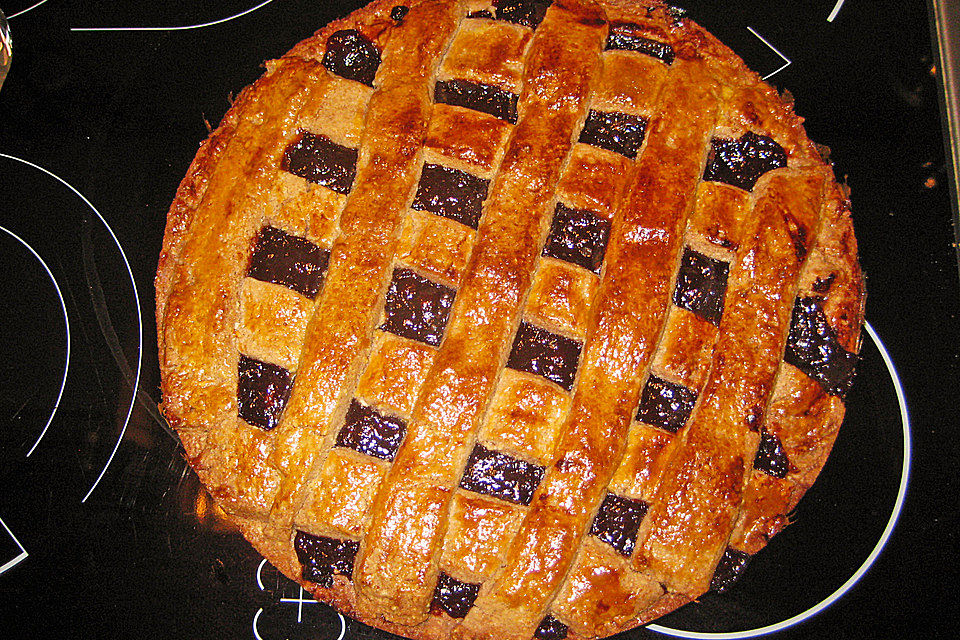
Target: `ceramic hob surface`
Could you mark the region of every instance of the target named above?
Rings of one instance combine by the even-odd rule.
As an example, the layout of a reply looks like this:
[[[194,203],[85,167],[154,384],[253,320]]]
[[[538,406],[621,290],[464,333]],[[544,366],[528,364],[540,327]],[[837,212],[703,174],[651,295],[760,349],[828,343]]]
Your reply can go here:
[[[167,208],[200,142],[229,106],[228,98],[262,74],[261,61],[279,56],[312,31],[360,6],[354,0],[232,0],[191,3],[1,0],[13,34],[13,64],[0,93],[0,484],[0,636],[48,638],[387,638],[316,603],[267,564],[217,515],[159,414],[153,280]],[[936,65],[925,6],[892,0],[786,0],[769,2],[684,2],[690,16],[715,33],[775,86],[792,93],[812,138],[831,147],[837,174],[849,182],[869,294],[862,361],[835,452],[792,518],[793,523],[756,556],[740,582],[723,595],[713,594],[623,638],[729,633],[748,638],[768,630],[783,638],[887,637],[908,631],[935,638],[955,623],[939,603],[953,596],[944,576],[956,547],[956,407],[960,303]]]

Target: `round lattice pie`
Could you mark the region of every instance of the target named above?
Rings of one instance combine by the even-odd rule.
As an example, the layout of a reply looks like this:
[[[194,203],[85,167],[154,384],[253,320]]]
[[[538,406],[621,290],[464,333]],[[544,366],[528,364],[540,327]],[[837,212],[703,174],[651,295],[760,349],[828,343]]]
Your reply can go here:
[[[653,0],[413,0],[406,5],[377,0],[296,46],[242,93],[195,159],[170,211],[156,285],[164,410],[205,486],[261,554],[323,601],[366,623],[412,638],[558,639],[603,636],[644,623],[732,580],[774,533],[820,471],[839,428],[858,350],[864,292],[846,194],[790,106],[719,42],[676,10]]]

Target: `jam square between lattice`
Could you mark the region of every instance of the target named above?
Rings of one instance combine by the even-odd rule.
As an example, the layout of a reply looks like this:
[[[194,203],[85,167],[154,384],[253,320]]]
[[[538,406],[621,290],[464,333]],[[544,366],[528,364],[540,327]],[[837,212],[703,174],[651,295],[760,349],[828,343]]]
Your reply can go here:
[[[332,73],[341,77],[359,82],[368,86],[372,86],[377,71],[381,62],[381,54],[376,45],[359,31],[352,29],[336,31],[328,38],[322,64]]]
[[[482,211],[482,205],[487,196],[489,181],[459,170],[441,165],[424,164],[416,195],[411,206],[414,210],[427,211],[454,220],[475,230],[478,226]]]
[[[761,429],[761,437],[753,465],[754,469],[761,471],[777,478],[785,478],[790,470],[790,463],[780,439],[774,434],[769,432],[765,429]]]
[[[359,541],[354,541],[313,535],[298,530],[295,537],[294,545],[298,559],[302,566],[302,579],[327,587],[332,586],[332,575],[337,574],[351,577],[356,554],[359,548]]]
[[[556,383],[568,391],[572,389],[577,370],[582,344],[578,341],[558,335],[529,323],[521,322],[508,359],[507,366],[513,369],[539,375]]]
[[[731,547],[727,547],[717,566],[711,581],[710,588],[711,591],[722,592],[728,588],[739,579],[746,568],[751,556],[743,551],[738,550]]]
[[[402,420],[383,415],[371,408],[353,400],[347,412],[344,425],[337,434],[336,446],[352,449],[361,453],[385,460],[393,460],[405,434],[407,424]]]
[[[722,317],[728,278],[729,263],[706,256],[687,247],[682,257],[673,296],[673,303],[692,312],[718,327]]]
[[[552,221],[551,229],[546,241],[542,254],[578,265],[595,273],[599,273],[604,257],[610,230],[610,222],[590,211],[570,208],[561,203],[557,203]]]
[[[608,492],[593,522],[590,533],[611,546],[623,556],[628,557],[632,554],[640,525],[648,509],[648,505],[645,501],[626,498]]]
[[[751,191],[760,177],[768,171],[787,166],[787,156],[785,150],[770,137],[748,132],[738,139],[715,138],[711,140],[711,150],[703,178],[706,181],[722,182],[747,191]]]
[[[496,3],[496,18],[531,28],[536,29],[543,20],[547,10],[552,5],[552,0],[500,0]]]
[[[254,245],[247,273],[250,278],[287,287],[310,299],[315,298],[320,289],[328,266],[329,252],[303,238],[289,234],[280,229],[267,225],[260,231]]]
[[[858,356],[845,350],[840,343],[836,332],[830,325],[822,307],[822,299],[815,297],[796,298],[792,313],[784,360],[802,371],[811,378],[819,383],[826,392],[842,398],[851,387]]]
[[[495,86],[466,80],[455,79],[447,81],[436,82],[434,98],[435,102],[470,109],[491,115],[499,119],[513,124],[517,123],[517,109],[518,95]]]
[[[529,505],[544,473],[544,468],[496,451],[490,450],[477,443],[472,451],[459,486],[464,489],[491,496],[516,504]]]
[[[647,424],[659,427],[672,433],[676,433],[685,425],[691,414],[695,405],[698,395],[697,391],[678,384],[667,381],[651,375],[643,388],[637,415],[637,419]]]
[[[241,354],[238,366],[238,387],[237,392],[239,417],[248,423],[266,430],[271,430],[277,425],[287,402],[293,385],[293,380],[289,371],[277,365],[257,360]]]
[[[385,322],[380,328],[399,336],[426,343],[432,346],[438,346],[442,340],[452,304],[456,293],[454,289],[431,281],[408,269],[399,268],[394,270],[393,277],[387,293],[385,305]]]
[[[635,159],[644,139],[647,123],[645,118],[618,112],[606,112],[590,110],[586,121],[579,137],[579,142],[609,150],[631,159]]]
[[[358,150],[337,144],[325,136],[304,131],[287,147],[281,160],[281,169],[312,182],[319,184],[341,194],[349,194],[356,176]]]
[[[568,635],[568,627],[554,617],[547,615],[541,622],[534,634],[534,640],[564,640]]]
[[[479,592],[480,584],[462,582],[441,571],[435,590],[430,610],[434,612],[444,611],[453,618],[461,619],[465,617],[474,604]]]
[[[615,23],[610,25],[609,32],[605,47],[606,50],[627,50],[636,51],[658,59],[668,65],[672,65],[675,55],[671,45],[639,35],[635,32],[641,27],[630,23]]]

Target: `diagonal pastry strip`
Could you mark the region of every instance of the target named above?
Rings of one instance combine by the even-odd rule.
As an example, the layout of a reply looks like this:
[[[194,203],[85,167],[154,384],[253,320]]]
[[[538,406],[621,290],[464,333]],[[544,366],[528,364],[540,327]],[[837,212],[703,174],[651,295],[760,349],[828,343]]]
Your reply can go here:
[[[415,185],[415,178],[430,112],[431,79],[455,27],[455,6],[440,2],[424,2],[410,12],[408,28],[396,31],[386,45],[379,73],[386,77],[407,77],[408,81],[383,83],[372,95],[367,113],[356,180],[340,218],[340,234],[332,247],[328,275],[305,339],[298,380],[280,426],[271,462],[285,474],[270,513],[277,536],[289,530],[295,511],[303,500],[304,484],[317,459],[323,442],[330,434],[337,417],[343,416],[369,348],[377,312],[387,285],[405,211]],[[330,304],[332,300],[349,301],[345,306]]]
[[[509,637],[506,623],[534,632],[547,605],[558,589],[603,495],[603,491],[620,458],[631,415],[639,397],[641,377],[659,337],[662,322],[672,292],[671,287],[686,220],[692,208],[693,193],[702,173],[702,157],[677,151],[682,148],[704,148],[713,129],[719,102],[718,88],[704,84],[693,90],[689,85],[690,61],[676,60],[667,77],[657,117],[653,123],[632,187],[614,220],[605,275],[597,296],[595,319],[584,350],[581,378],[603,380],[602,384],[578,387],[556,463],[549,471],[492,590],[482,595],[464,622],[468,637]]]
[[[742,247],[728,287],[728,297],[710,375],[679,452],[666,471],[643,528],[633,565],[650,571],[672,591],[691,593],[705,591],[735,523],[744,485],[757,445],[756,426],[762,419],[782,356],[796,286],[805,256],[793,250],[798,227],[809,242],[816,241],[824,176],[816,171],[799,175],[779,174],[772,176],[754,209],[746,235],[749,239]],[[689,508],[689,517],[678,519],[675,514]],[[784,260],[784,256],[794,255],[794,260]]]
[[[415,407],[410,430],[382,491],[373,508],[374,518],[359,555],[354,578],[361,598],[360,607],[377,607],[390,620],[416,624],[426,616],[431,591],[424,591],[421,585],[435,583],[438,572],[436,565],[443,543],[452,489],[457,485],[482,414],[506,354],[504,346],[517,325],[540,243],[529,239],[542,238],[548,226],[553,193],[575,129],[584,115],[586,94],[596,68],[604,33],[598,24],[589,24],[590,11],[571,1],[569,8],[553,5],[531,41],[525,73],[526,83],[518,108],[520,118],[508,142],[501,168],[487,200],[476,246],[453,309],[447,335]],[[414,511],[426,515],[415,519],[402,517]]]

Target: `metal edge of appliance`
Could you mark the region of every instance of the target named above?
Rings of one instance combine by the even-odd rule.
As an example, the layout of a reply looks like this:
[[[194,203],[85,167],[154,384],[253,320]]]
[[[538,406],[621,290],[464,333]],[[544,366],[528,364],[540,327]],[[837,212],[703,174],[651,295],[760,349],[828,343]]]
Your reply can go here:
[[[944,142],[953,197],[951,201],[953,212],[955,247],[958,252],[958,269],[960,269],[960,0],[928,0],[928,4],[931,21],[931,36],[932,45],[937,48],[938,79],[941,87],[940,103],[942,119],[944,123]]]

